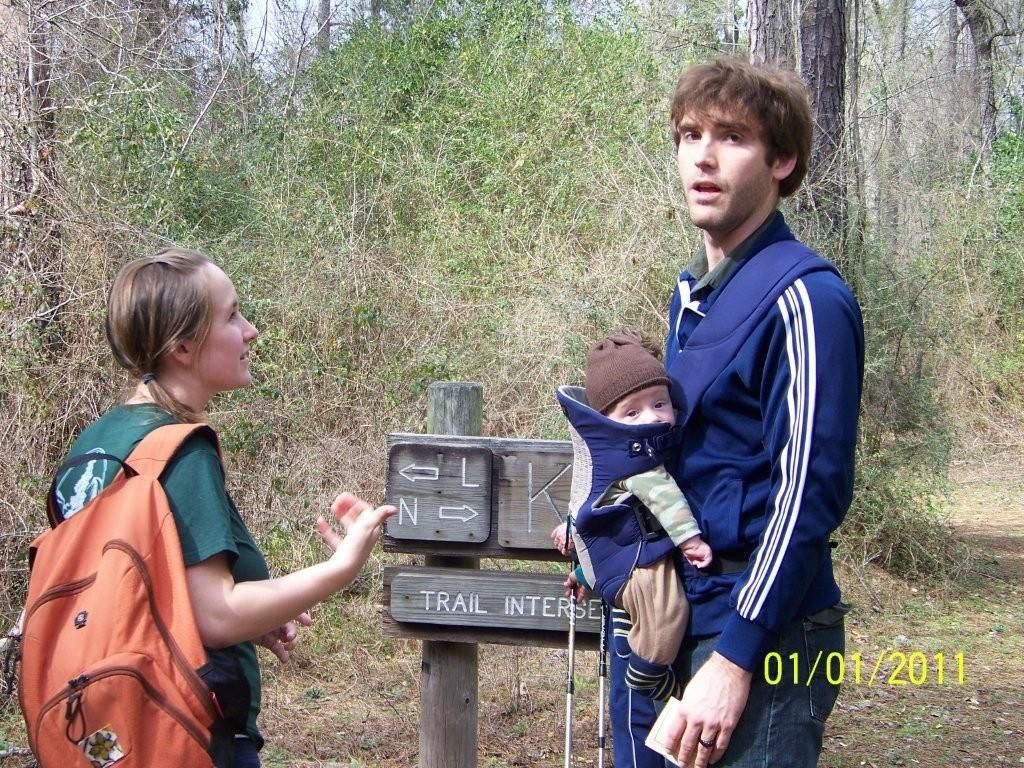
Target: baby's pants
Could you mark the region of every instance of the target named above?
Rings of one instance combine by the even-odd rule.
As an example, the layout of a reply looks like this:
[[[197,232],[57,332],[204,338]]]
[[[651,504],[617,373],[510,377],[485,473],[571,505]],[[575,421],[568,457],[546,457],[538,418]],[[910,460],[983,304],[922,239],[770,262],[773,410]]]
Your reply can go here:
[[[656,701],[666,701],[669,697],[679,695],[679,682],[672,665],[678,653],[686,629],[689,611],[680,580],[671,557],[666,557],[648,566],[634,569],[620,594],[621,606],[630,616],[632,625],[627,638],[631,652],[626,675],[626,685],[636,693]]]
[[[633,625],[627,638],[632,652],[645,661],[658,665],[671,665],[677,657],[686,629],[689,611],[681,581],[671,556],[660,559],[648,566],[635,568],[619,595],[621,606],[630,616]]]

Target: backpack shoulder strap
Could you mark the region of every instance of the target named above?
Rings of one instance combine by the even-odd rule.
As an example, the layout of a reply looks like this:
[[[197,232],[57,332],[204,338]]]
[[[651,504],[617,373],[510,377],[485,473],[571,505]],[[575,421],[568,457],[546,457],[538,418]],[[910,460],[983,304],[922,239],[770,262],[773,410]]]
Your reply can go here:
[[[207,423],[192,423],[190,424],[171,424],[156,428],[145,436],[126,459],[125,463],[139,474],[158,479],[167,465],[184,443],[194,434],[204,434],[214,446],[220,460],[221,453],[216,433]]]
[[[60,480],[67,471],[88,462],[100,460],[116,462],[121,468],[117,476],[124,475],[128,477],[143,474],[158,479],[169,462],[184,443],[194,434],[203,433],[217,449],[218,458],[222,461],[218,438],[210,426],[203,423],[187,424],[170,424],[152,430],[142,439],[129,456],[123,460],[116,456],[104,453],[86,453],[68,460],[56,472],[47,495],[47,515],[51,528],[56,528],[64,519],[56,499],[56,489]]]

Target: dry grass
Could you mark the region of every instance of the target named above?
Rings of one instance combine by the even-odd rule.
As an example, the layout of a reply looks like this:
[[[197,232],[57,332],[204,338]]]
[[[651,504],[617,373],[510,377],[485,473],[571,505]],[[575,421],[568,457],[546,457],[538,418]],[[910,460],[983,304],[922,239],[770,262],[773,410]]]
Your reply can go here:
[[[925,768],[1018,765],[1024,757],[1024,732],[1019,715],[1022,698],[1020,660],[1024,655],[1021,606],[1024,598],[1024,485],[1018,468],[1023,453],[1018,446],[986,461],[957,464],[953,522],[978,552],[972,572],[954,582],[898,580],[878,569],[841,566],[840,577],[847,599],[855,605],[849,617],[847,659],[859,652],[864,667],[860,685],[849,675],[826,733],[822,768],[921,766]],[[417,643],[382,636],[378,602],[382,563],[403,557],[377,553],[353,589],[314,610],[315,628],[308,630],[292,664],[281,666],[265,653],[265,705],[262,723],[269,741],[263,757],[268,768],[304,768],[308,766],[404,768],[415,764],[418,744],[420,650]],[[479,764],[488,768],[560,766],[564,723],[565,650],[479,646]],[[576,764],[587,766],[595,760],[596,655],[581,651],[577,657]],[[334,472],[352,482],[384,474],[362,470],[369,444],[325,438],[320,445]],[[314,539],[287,528],[279,538],[272,533],[289,518],[275,501],[263,521],[265,541],[290,543],[289,548],[271,552],[288,561],[319,557]],[[320,464],[293,462],[289,479],[294,497],[304,488],[313,508],[330,495]],[[909,675],[896,670],[896,652],[923,654],[929,664],[929,678],[923,685],[895,684]],[[0,728],[0,739],[15,745],[24,744],[16,711],[8,708]],[[935,679],[937,652],[945,655],[945,682],[940,686]],[[874,684],[867,685],[868,667],[883,656]],[[963,653],[964,683],[957,681],[956,653]],[[25,766],[25,758],[11,757],[4,765]]]

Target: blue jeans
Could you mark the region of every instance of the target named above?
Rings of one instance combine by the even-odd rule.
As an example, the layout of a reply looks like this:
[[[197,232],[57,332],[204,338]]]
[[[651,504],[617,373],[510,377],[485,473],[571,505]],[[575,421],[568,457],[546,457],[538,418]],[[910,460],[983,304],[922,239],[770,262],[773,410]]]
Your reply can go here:
[[[248,738],[234,738],[234,761],[233,768],[260,768],[260,762],[259,753],[253,741]]]
[[[843,654],[845,650],[844,616],[849,607],[841,603],[789,625],[770,652],[765,666],[755,671],[748,701],[725,755],[715,766],[734,768],[766,768],[783,765],[789,768],[816,768],[821,750],[825,720],[831,712],[840,687],[830,684],[826,677],[827,661],[831,653]],[[678,661],[681,679],[686,680],[708,659],[717,642],[717,636],[696,641],[691,639],[685,641]],[[808,686],[808,678],[817,658],[818,664]]]

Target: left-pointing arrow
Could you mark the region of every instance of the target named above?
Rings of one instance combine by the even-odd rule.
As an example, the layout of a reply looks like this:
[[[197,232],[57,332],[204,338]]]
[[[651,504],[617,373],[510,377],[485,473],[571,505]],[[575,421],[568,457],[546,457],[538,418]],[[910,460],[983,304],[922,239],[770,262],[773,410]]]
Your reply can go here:
[[[480,514],[477,511],[467,505],[460,506],[439,507],[438,513],[438,517],[442,519],[456,519],[462,522],[467,522]]]
[[[406,479],[412,482],[419,480],[438,480],[439,471],[437,467],[418,466],[413,463],[399,470],[399,474]]]

